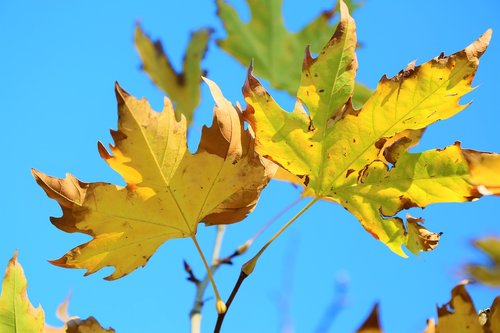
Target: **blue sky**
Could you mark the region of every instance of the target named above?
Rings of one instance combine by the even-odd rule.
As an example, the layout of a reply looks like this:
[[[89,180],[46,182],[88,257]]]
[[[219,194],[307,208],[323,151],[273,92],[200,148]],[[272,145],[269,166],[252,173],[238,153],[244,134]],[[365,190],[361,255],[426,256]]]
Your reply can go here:
[[[181,260],[186,259],[198,275],[203,275],[204,269],[192,242],[186,239],[169,241],[152,257],[147,266],[118,281],[109,282],[101,279],[110,273],[107,269],[85,278],[82,270],[69,270],[53,266],[46,261],[57,258],[73,247],[87,240],[86,236],[65,234],[51,225],[47,217],[61,215],[58,206],[44,194],[30,176],[30,167],[61,178],[68,171],[84,181],[123,182],[97,155],[96,141],[110,142],[109,129],[116,128],[116,103],[113,87],[116,80],[132,95],[148,98],[155,109],[161,109],[163,95],[139,69],[140,62],[133,45],[134,24],[139,20],[148,34],[161,39],[174,64],[179,67],[190,32],[201,27],[214,27],[216,37],[225,36],[212,1],[181,2],[93,1],[1,1],[0,6],[0,85],[2,128],[0,139],[3,156],[0,206],[3,212],[0,236],[0,266],[6,265],[16,248],[28,279],[31,302],[43,305],[48,323],[57,324],[54,313],[58,304],[72,291],[70,313],[83,317],[92,315],[121,333],[150,332],[188,332],[188,315],[194,295],[194,286],[186,281]],[[287,316],[292,317],[295,332],[314,332],[327,308],[336,297],[336,282],[345,282],[345,303],[329,332],[352,332],[363,322],[375,302],[381,302],[381,320],[386,332],[421,332],[427,318],[436,316],[435,305],[448,302],[451,288],[464,277],[463,263],[485,260],[469,244],[475,238],[500,233],[498,213],[500,199],[489,197],[473,203],[432,205],[423,211],[412,211],[413,215],[424,216],[428,229],[445,232],[436,251],[407,259],[398,257],[364,231],[355,219],[341,208],[326,202],[315,205],[265,253],[253,275],[246,281],[226,319],[224,332],[282,332],[280,321]],[[448,54],[464,48],[490,27],[494,32],[490,47],[482,59],[474,84],[479,87],[463,99],[474,102],[469,108],[451,119],[431,125],[416,150],[440,148],[459,140],[465,148],[500,152],[500,109],[497,102],[500,70],[500,4],[495,0],[461,1],[409,1],[367,0],[365,5],[354,13],[360,43],[358,80],[373,88],[383,74],[394,75],[414,59],[419,63],[429,60],[443,51]],[[294,200],[300,193],[288,184],[272,183],[264,192],[256,210],[242,223],[229,227],[223,246],[223,254],[228,254],[249,237],[274,214]],[[209,70],[208,77],[217,82],[228,99],[242,101],[241,91],[246,69],[212,44],[202,65]],[[290,1],[284,3],[286,25],[295,31],[322,10],[332,5],[332,1]],[[247,256],[236,260],[234,267],[223,267],[217,272],[216,279],[223,298],[227,297]],[[203,101],[197,112],[193,133],[210,121],[213,104],[207,88],[203,86]],[[489,306],[498,290],[476,285],[468,287],[479,309]],[[215,321],[213,292],[208,289],[202,332],[212,332]],[[300,209],[300,204],[263,234],[249,252],[253,253],[291,216]],[[209,256],[215,232],[213,228],[200,227],[199,236],[203,248]],[[244,1],[230,1],[248,18]],[[279,100],[290,107],[292,99],[281,94]],[[278,301],[286,294],[286,307]]]

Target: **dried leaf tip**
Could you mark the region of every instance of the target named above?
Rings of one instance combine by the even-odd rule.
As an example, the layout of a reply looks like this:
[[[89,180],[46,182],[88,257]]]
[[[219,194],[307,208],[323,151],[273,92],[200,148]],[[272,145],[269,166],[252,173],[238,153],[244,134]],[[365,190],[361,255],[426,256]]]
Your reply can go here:
[[[340,19],[341,21],[345,21],[349,15],[349,11],[348,7],[344,1],[342,0],[339,1],[340,13],[341,17]]]
[[[310,68],[312,64],[317,60],[313,58],[313,57],[310,50],[310,45],[307,45],[305,50],[305,54],[302,66],[302,70],[304,71]]]
[[[15,248],[13,256],[10,260],[10,262],[12,262],[14,264],[18,263],[17,262],[18,254],[18,250],[16,249]]]
[[[467,47],[464,50],[469,60],[477,59],[482,56],[486,50],[490,42],[492,34],[492,29],[487,29],[486,32],[475,41]]]

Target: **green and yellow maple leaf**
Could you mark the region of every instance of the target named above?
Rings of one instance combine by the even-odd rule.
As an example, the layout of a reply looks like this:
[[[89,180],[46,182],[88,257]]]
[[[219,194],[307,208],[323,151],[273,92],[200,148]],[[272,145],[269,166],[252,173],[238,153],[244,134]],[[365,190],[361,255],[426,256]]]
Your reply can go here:
[[[269,180],[273,167],[263,161],[254,153],[254,142],[251,133],[244,129],[241,113],[226,100],[215,83],[206,79],[216,103],[212,128],[204,127],[198,150],[193,154],[186,147],[186,121],[184,117],[177,121],[170,101],[166,98],[163,112],[154,112],[145,99],[139,100],[131,96],[116,84],[116,93],[118,104],[118,131],[111,131],[115,144],[110,146],[112,156],[100,142],[98,148],[101,157],[122,176],[127,185],[123,186],[100,182],[85,183],[68,174],[65,179],[53,178],[33,169],[33,176],[50,198],[56,199],[63,211],[62,218],[51,218],[52,223],[62,231],[84,233],[92,236],[92,240],[71,250],[65,256],[51,262],[62,267],[87,269],[87,275],[107,266],[113,266],[116,270],[105,279],[117,279],[146,264],[149,258],[162,243],[173,238],[191,237],[199,249],[195,239],[198,223],[202,221],[207,225],[232,223],[242,220],[255,206],[260,192]]]
[[[305,187],[304,195],[337,202],[357,217],[365,229],[399,255],[404,256],[403,244],[414,254],[436,248],[440,234],[431,233],[422,226],[422,220],[409,218],[406,227],[397,213],[411,207],[424,207],[432,203],[472,201],[486,194],[498,194],[499,176],[498,167],[499,155],[462,149],[458,143],[445,148],[410,154],[407,150],[417,143],[426,127],[439,120],[448,118],[468,107],[459,103],[460,98],[472,90],[471,83],[479,63],[479,58],[487,48],[491,35],[491,29],[465,49],[450,56],[440,56],[420,66],[410,65],[393,78],[383,77],[374,92],[361,109],[357,110],[351,105],[357,67],[355,21],[350,17],[347,6],[341,2],[341,19],[334,35],[315,59],[307,52],[303,65],[301,82],[297,95],[297,102],[293,112],[285,112],[253,76],[250,68],[243,92],[248,105],[244,115],[256,133],[256,151],[282,167],[293,177]],[[487,173],[491,178],[482,177]]]
[[[309,45],[313,52],[319,52],[329,39],[335,26],[330,24],[330,20],[338,11],[338,6],[322,13],[298,32],[294,33],[287,31],[281,14],[282,0],[248,0],[251,18],[248,23],[243,22],[234,8],[223,0],[216,0],[219,15],[227,33],[227,38],[217,41],[218,45],[246,67],[253,59],[255,63],[255,73],[268,81],[274,88],[287,91],[291,96],[296,94],[301,79],[300,66],[302,62],[305,48]],[[369,89],[357,83],[353,99],[354,105],[360,106],[367,100],[371,93]],[[352,9],[357,6],[351,1],[348,6]]]
[[[493,286],[500,287],[500,238],[496,237],[485,237],[487,238],[480,239],[474,242],[475,246],[482,251],[491,258],[491,265],[487,266],[479,265],[469,265],[467,269],[471,275],[472,278],[482,283]]]
[[[200,103],[201,93],[201,81],[200,77],[206,75],[206,71],[201,68],[201,62],[207,50],[211,33],[211,29],[201,29],[193,33],[185,54],[183,64],[183,71],[179,73],[175,70],[171,62],[166,54],[160,41],[153,42],[143,31],[139,25],[137,25],[134,39],[137,50],[143,63],[142,68],[149,76],[152,81],[174,102],[177,119],[183,114],[186,118],[188,127],[192,123],[194,111]]]
[[[44,312],[41,306],[34,308],[30,302],[27,295],[27,283],[23,269],[17,260],[17,250],[8,264],[2,284],[2,288],[0,298],[0,332],[5,333],[16,333],[20,332],[27,333],[41,333],[44,329]]]

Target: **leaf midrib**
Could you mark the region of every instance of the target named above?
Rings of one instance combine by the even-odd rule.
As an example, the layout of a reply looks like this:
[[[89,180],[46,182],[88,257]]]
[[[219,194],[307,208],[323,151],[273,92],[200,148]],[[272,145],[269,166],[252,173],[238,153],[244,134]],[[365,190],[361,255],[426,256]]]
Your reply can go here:
[[[342,61],[345,51],[345,47],[347,43],[349,31],[348,30],[352,29],[352,21],[348,19],[345,32],[340,55],[334,81],[330,90],[330,97],[328,101],[328,108],[326,111],[330,111],[333,98],[333,91],[336,85]],[[329,120],[325,119],[322,130],[322,138],[321,163],[318,177],[319,179],[318,192],[321,192],[322,187],[324,179],[324,174],[326,159],[325,159],[327,147],[324,143],[325,139],[327,135],[327,124]],[[338,30],[342,22],[342,17],[337,27]],[[356,56],[354,54],[354,59]]]
[[[148,151],[152,156],[158,170],[161,176],[165,186],[168,192],[172,198],[177,207],[178,211],[180,212],[183,219],[188,230],[191,235],[194,235],[194,231],[192,230],[188,220],[168,182],[160,166],[151,146],[143,127],[138,120],[135,115],[132,111],[128,104],[128,100],[125,100],[126,106],[127,106],[127,110],[131,115],[140,131],[141,134],[148,148]],[[186,153],[190,154],[190,152],[186,149]],[[184,160],[184,155],[183,158]]]

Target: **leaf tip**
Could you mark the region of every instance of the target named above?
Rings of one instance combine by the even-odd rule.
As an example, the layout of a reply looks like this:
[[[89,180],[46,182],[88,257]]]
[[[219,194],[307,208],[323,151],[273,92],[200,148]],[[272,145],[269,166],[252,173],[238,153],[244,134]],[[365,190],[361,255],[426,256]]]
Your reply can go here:
[[[105,160],[107,160],[112,157],[111,156],[107,150],[104,146],[100,141],[97,142],[97,146],[98,152],[101,158]]]
[[[341,17],[341,21],[344,17],[345,19],[346,13],[347,15],[349,14],[349,10],[347,5],[346,4],[343,0],[339,0],[339,5]]]
[[[12,264],[16,264],[17,263],[18,255],[18,250],[17,247],[14,251],[13,257],[12,257],[10,261],[14,263]]]
[[[66,255],[58,259],[52,260],[48,260],[49,263],[55,266],[66,268],[70,268],[73,267],[67,264],[67,259]]]
[[[487,30],[480,36],[480,37],[467,47],[464,50],[467,56],[467,58],[471,60],[480,58],[484,53],[488,47],[491,40],[492,33],[492,29],[491,28]]]
[[[305,50],[305,54],[302,66],[302,70],[304,71],[308,70],[311,66],[316,60],[313,57],[310,50],[310,45],[307,45]]]

